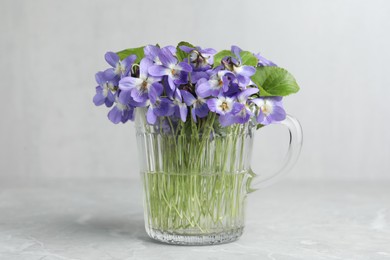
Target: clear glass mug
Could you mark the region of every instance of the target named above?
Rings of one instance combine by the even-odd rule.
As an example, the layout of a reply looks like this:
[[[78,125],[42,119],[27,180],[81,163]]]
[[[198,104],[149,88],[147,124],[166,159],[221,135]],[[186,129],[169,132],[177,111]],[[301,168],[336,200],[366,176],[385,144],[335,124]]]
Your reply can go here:
[[[225,243],[233,241],[242,235],[244,227],[246,198],[247,194],[257,189],[271,184],[291,169],[299,155],[302,144],[302,129],[298,121],[289,115],[280,124],[286,126],[290,135],[289,146],[286,158],[275,173],[268,175],[255,175],[250,166],[256,123],[251,121],[243,125],[236,124],[232,126],[223,128],[218,126],[217,120],[207,118],[205,125],[196,127],[166,119],[161,120],[155,125],[150,125],[146,123],[145,109],[136,108],[136,131],[139,153],[141,175],[143,180],[145,229],[150,237],[159,241],[172,244],[193,245],[201,245]]]

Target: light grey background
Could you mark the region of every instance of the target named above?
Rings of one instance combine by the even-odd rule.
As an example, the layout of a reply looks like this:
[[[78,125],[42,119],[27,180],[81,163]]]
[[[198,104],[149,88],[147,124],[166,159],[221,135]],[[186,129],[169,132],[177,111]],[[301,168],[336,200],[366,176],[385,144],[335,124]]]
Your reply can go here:
[[[131,124],[113,125],[106,118],[107,109],[93,106],[92,99],[95,85],[93,73],[106,67],[103,56],[106,51],[157,43],[165,45],[185,40],[204,47],[228,48],[235,43],[245,49],[261,53],[295,75],[301,87],[301,93],[284,99],[286,110],[300,120],[304,129],[304,146],[300,160],[288,178],[299,179],[327,179],[360,180],[390,179],[390,135],[389,131],[390,91],[390,1],[247,1],[185,1],[181,0],[149,1],[92,1],[80,0],[55,1],[0,0],[0,73],[1,77],[0,128],[0,180],[33,180],[43,178],[76,178],[138,177],[138,163],[134,129]],[[259,132],[255,152],[254,169],[260,171],[281,159],[288,133],[279,126],[271,126]]]

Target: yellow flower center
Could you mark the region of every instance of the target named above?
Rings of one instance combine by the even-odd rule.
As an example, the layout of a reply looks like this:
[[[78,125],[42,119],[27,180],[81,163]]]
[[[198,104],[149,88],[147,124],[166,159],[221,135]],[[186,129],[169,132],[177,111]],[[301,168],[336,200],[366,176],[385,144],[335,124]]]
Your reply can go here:
[[[141,89],[145,91],[146,90],[147,90],[148,85],[147,81],[143,81],[141,85]]]
[[[273,109],[271,105],[266,103],[262,106],[261,107],[261,111],[266,115],[267,115],[271,114]]]
[[[228,106],[227,102],[222,102],[222,104],[220,106],[223,111],[224,111],[228,110]]]

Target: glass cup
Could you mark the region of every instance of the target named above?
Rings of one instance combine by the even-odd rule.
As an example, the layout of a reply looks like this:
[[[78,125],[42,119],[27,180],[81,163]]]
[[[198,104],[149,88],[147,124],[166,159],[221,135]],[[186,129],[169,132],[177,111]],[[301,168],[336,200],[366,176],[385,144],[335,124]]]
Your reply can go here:
[[[225,243],[233,241],[242,235],[245,223],[245,208],[247,194],[261,187],[270,185],[291,168],[298,158],[302,143],[302,130],[298,121],[289,114],[280,124],[286,126],[290,135],[288,152],[285,160],[275,173],[263,176],[257,175],[251,170],[251,164],[252,150],[257,123],[253,121],[243,124],[237,124],[227,127],[221,127],[214,113],[210,113],[203,121],[196,123],[173,121],[168,117],[160,119],[155,125],[149,125],[146,121],[146,109],[136,108],[136,131],[139,153],[141,177],[143,181],[145,230],[150,237],[159,241],[172,244],[193,245],[201,245]]]

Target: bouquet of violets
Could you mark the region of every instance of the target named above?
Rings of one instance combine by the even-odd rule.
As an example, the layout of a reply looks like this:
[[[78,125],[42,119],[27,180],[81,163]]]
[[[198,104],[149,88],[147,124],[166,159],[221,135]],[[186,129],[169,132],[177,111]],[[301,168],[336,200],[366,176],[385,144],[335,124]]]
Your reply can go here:
[[[96,106],[104,104],[108,107],[112,107],[108,114],[108,118],[115,124],[134,119],[135,108],[142,107],[147,109],[146,116],[148,124],[177,124],[179,120],[184,123],[190,121],[197,123],[211,114],[215,114],[221,126],[225,127],[235,124],[246,124],[252,117],[261,126],[284,120],[286,114],[282,104],[282,96],[297,92],[299,88],[294,79],[288,72],[260,55],[245,51],[236,46],[232,46],[230,50],[217,51],[211,48],[196,47],[186,42],[180,42],[177,47],[171,46],[161,47],[154,45],[124,50],[117,53],[109,52],[105,53],[105,59],[111,67],[96,74],[96,80],[98,84],[93,100]]]
[[[112,107],[107,116],[115,124],[136,119],[136,125],[140,164],[144,187],[145,225],[148,235],[162,242],[184,244],[207,244],[222,243],[235,240],[242,234],[244,223],[244,202],[253,173],[250,168],[251,151],[253,139],[253,129],[284,120],[287,117],[282,105],[282,97],[298,91],[299,87],[291,74],[260,55],[232,46],[230,50],[217,51],[210,48],[202,48],[183,41],[177,47],[152,45],[115,52],[106,52],[105,59],[111,67],[96,74],[97,88],[93,100],[96,106],[104,104],[108,107]]]

